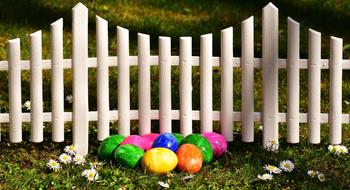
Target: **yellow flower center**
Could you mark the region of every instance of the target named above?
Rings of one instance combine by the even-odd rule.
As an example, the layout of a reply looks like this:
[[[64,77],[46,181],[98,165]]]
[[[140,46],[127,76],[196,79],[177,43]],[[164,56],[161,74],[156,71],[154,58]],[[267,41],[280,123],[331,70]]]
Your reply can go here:
[[[69,149],[69,150],[74,151],[75,147],[74,149],[74,146],[70,146]]]
[[[275,167],[273,166],[268,166],[268,170],[272,170],[271,171],[275,169]]]
[[[90,178],[93,178],[95,174],[91,172],[91,173],[88,174],[89,179]]]
[[[58,164],[56,162],[52,162],[52,166],[54,167]]]
[[[286,163],[283,165],[287,168],[289,168],[291,166],[287,163]]]

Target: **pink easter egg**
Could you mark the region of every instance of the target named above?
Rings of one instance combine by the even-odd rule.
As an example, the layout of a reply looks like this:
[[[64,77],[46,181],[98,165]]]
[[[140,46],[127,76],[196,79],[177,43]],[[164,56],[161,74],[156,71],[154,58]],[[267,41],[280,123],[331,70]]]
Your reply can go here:
[[[220,156],[227,151],[228,145],[226,140],[224,136],[220,134],[213,132],[206,132],[201,135],[206,138],[210,143],[212,147],[214,155],[214,157],[218,157]]]
[[[142,135],[143,140],[144,142],[144,146],[146,151],[152,148],[153,143],[155,139],[160,135],[156,133],[151,133],[149,134]]]
[[[122,143],[120,144],[122,145],[127,144],[131,144],[137,146],[143,150],[145,150],[144,141],[142,137],[138,135],[131,135],[127,137],[126,137]]]

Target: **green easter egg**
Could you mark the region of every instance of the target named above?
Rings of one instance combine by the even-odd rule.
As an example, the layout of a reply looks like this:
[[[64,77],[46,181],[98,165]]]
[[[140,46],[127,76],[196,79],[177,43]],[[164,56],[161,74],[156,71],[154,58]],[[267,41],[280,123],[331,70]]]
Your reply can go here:
[[[103,160],[108,160],[113,158],[113,152],[120,144],[125,138],[124,136],[120,135],[112,135],[103,140],[100,145],[98,151],[98,159],[102,161]]]
[[[213,150],[211,145],[208,140],[201,135],[199,134],[192,134],[187,136],[182,140],[182,144],[192,144],[198,147],[200,150],[202,154],[203,158],[203,162],[206,164],[210,162],[212,160],[213,156]]]
[[[182,134],[178,133],[173,133],[173,134],[177,140],[177,141],[180,146],[181,143],[184,138],[184,136]]]
[[[125,144],[120,146],[115,150],[114,157],[117,162],[126,167],[132,169],[137,167],[145,153],[142,149],[134,145],[129,144]]]

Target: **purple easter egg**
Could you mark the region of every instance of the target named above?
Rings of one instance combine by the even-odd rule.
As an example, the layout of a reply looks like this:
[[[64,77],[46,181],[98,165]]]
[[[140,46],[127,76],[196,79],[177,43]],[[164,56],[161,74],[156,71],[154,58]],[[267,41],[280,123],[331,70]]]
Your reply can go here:
[[[156,133],[151,133],[149,134],[142,135],[143,140],[144,142],[144,146],[146,151],[152,148],[153,143],[155,139],[160,135]]]
[[[144,142],[143,138],[141,136],[137,135],[131,135],[127,137],[126,137],[122,143],[120,144],[122,145],[127,144],[131,144],[137,146],[143,150],[145,149]]]
[[[222,155],[222,154],[226,152],[228,147],[227,142],[224,136],[220,134],[213,132],[206,132],[201,135],[206,138],[210,143],[212,147],[214,155],[214,157],[218,157]]]

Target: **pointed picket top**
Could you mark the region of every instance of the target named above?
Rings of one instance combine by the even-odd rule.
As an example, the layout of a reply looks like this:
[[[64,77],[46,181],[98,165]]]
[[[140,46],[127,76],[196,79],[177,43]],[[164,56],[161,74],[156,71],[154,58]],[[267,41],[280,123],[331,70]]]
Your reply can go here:
[[[342,41],[343,39],[338,37],[332,36],[330,36],[330,39],[334,41]]]
[[[209,34],[204,34],[199,37],[203,38],[208,38],[212,37],[212,33],[207,33]]]
[[[293,25],[299,25],[299,22],[296,21],[290,17],[287,17],[287,22]]]
[[[62,26],[63,24],[63,18],[61,18],[55,21],[56,22],[51,23],[51,26]]]
[[[83,10],[87,11],[88,9],[85,5],[80,2],[79,3],[75,5],[72,9],[73,11],[76,10]]]
[[[242,21],[242,24],[246,24],[250,23],[254,21],[254,16],[250,16],[250,17]]]
[[[42,32],[43,31],[39,30],[35,32],[30,34],[30,37],[36,37],[41,36]]]
[[[233,27],[232,26],[221,30],[221,32],[225,33],[226,32],[233,32]]]
[[[20,43],[20,38],[16,38],[14,39],[8,40],[9,45],[10,44],[13,44]]]
[[[127,32],[130,31],[126,28],[119,26],[117,26],[117,31],[123,32]]]
[[[278,8],[271,2],[269,3],[264,7],[263,6],[263,10],[269,10],[278,11]]]
[[[96,21],[99,22],[103,23],[107,23],[108,21],[101,17],[97,15],[96,16]]]
[[[138,36],[144,38],[149,37],[151,35],[142,33],[137,33]]]
[[[310,34],[315,35],[321,35],[321,33],[317,31],[310,28],[308,29],[310,30],[308,30]]]

